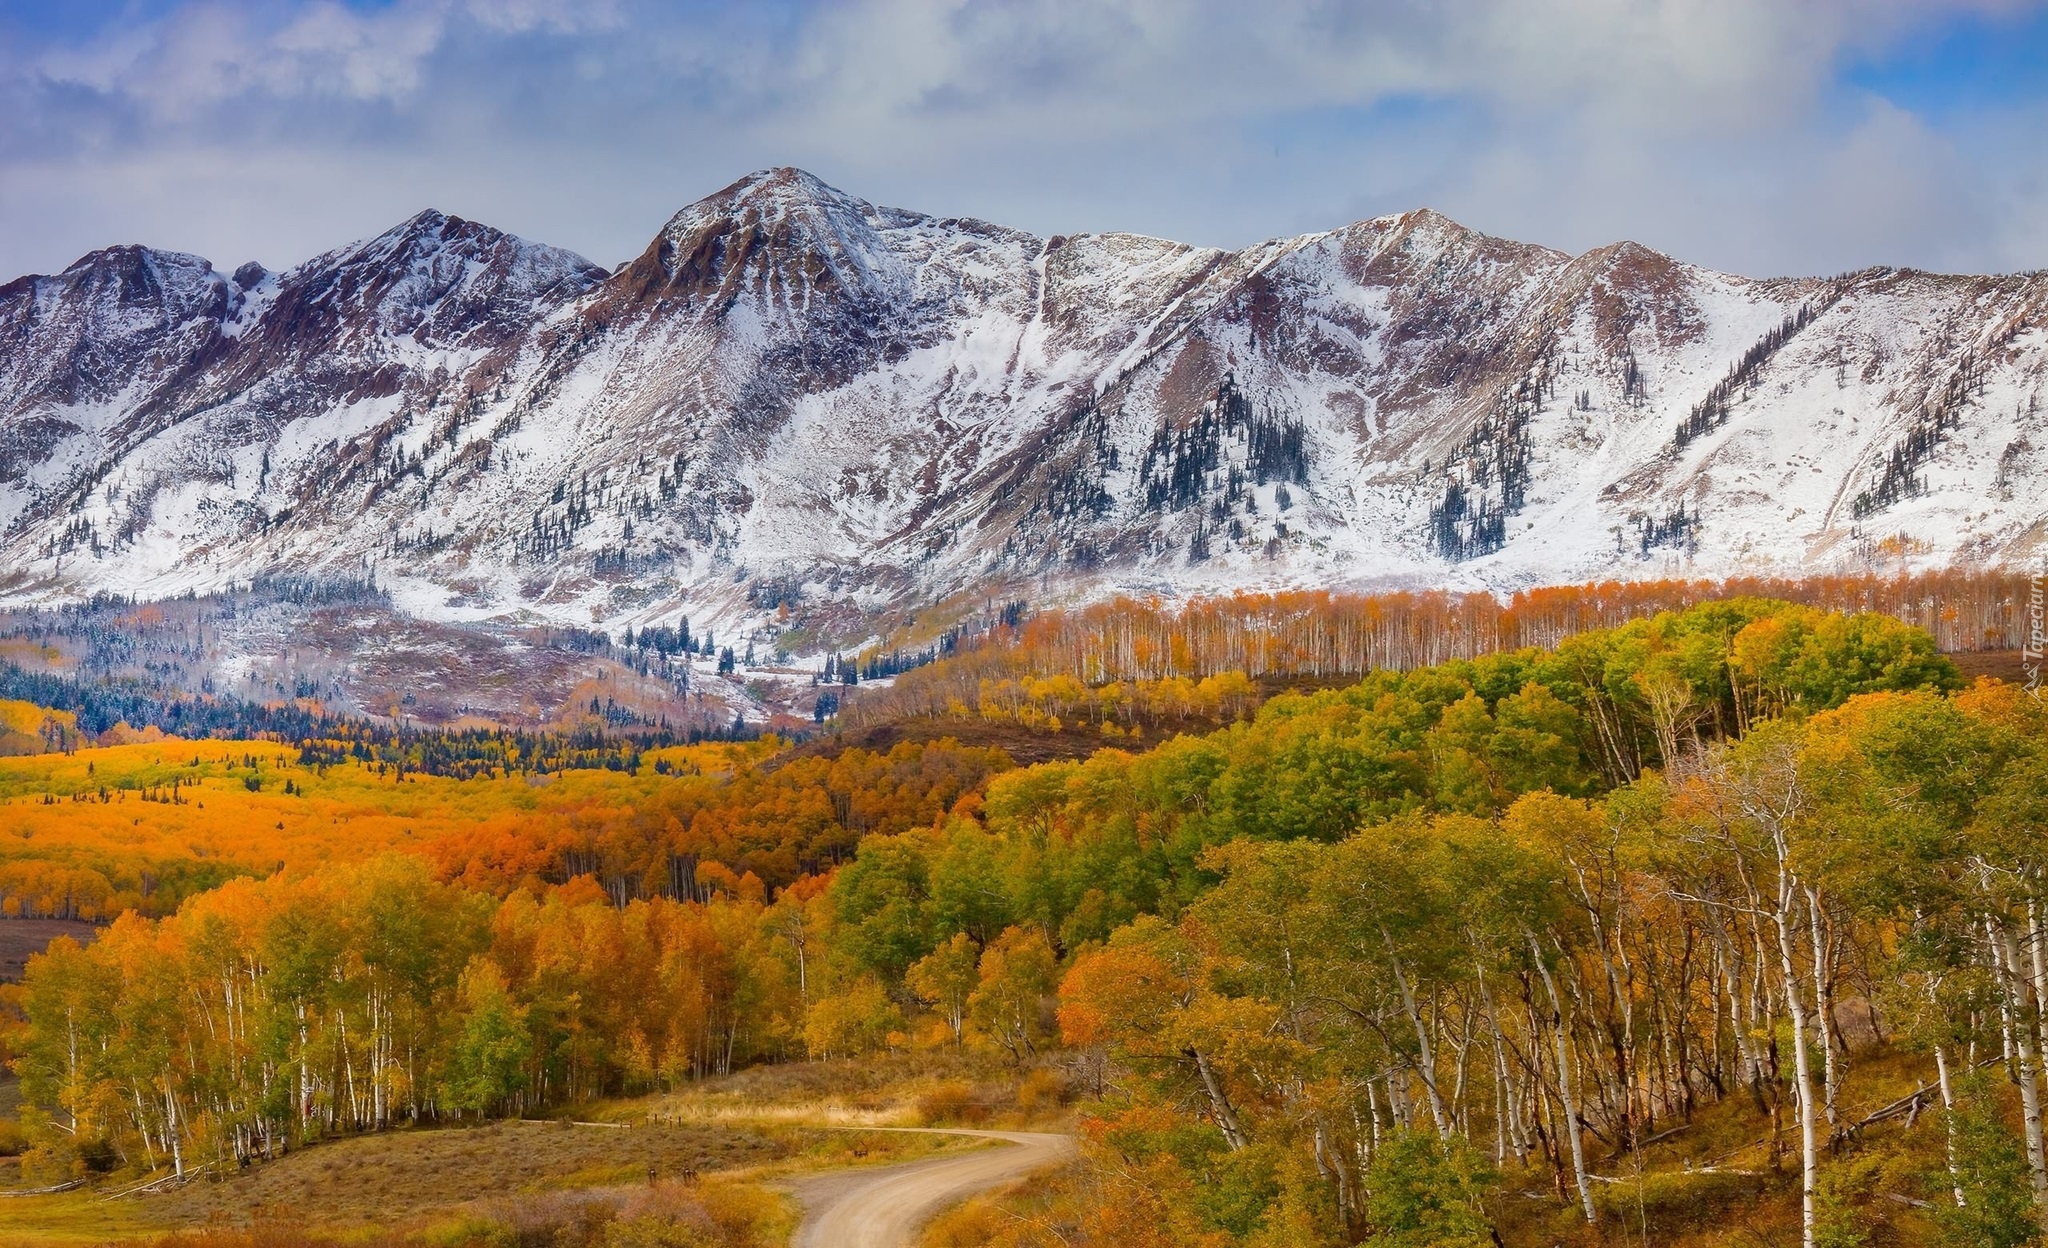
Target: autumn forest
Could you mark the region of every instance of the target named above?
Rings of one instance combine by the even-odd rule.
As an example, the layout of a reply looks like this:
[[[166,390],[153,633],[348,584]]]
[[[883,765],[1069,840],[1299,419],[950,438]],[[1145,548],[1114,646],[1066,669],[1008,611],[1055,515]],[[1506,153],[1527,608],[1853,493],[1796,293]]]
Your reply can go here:
[[[2040,1241],[2048,1197],[2048,707],[1996,663],[2024,628],[2024,582],[1948,574],[1891,580],[1582,586],[1516,597],[1274,595],[1168,605],[1125,601],[1016,619],[945,647],[911,631],[875,650],[936,660],[845,688],[812,730],[688,744],[618,735],[411,732],[309,712],[265,735],[95,739],[64,706],[0,702],[0,903],[10,918],[75,921],[1,996],[4,1053],[19,1078],[24,1181],[113,1183],[246,1171],[339,1138],[486,1122],[689,1089],[746,1071],[929,1054],[1051,1079],[1082,1151],[1073,1165],[935,1225],[926,1243],[1106,1246],[1758,1244],[2016,1246]]]

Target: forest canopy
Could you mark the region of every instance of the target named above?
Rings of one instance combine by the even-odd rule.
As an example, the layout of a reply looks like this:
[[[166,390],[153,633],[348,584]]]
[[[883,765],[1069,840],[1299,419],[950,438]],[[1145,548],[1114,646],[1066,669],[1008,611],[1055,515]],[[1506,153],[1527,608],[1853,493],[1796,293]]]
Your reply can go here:
[[[1927,632],[1887,616],[1736,597],[1525,646],[1268,697],[1244,671],[1189,678],[1177,736],[1019,768],[1001,749],[938,740],[832,751],[757,745],[678,747],[633,772],[399,780],[359,759],[268,761],[255,789],[225,754],[171,794],[253,815],[263,802],[405,794],[416,838],[320,839],[150,915],[128,912],[87,948],[61,941],[31,966],[13,1036],[41,1166],[58,1171],[232,1165],[333,1134],[657,1089],[752,1062],[930,1046],[978,1047],[1022,1064],[1056,1054],[1104,1093],[1088,1124],[1092,1232],[1112,1243],[1486,1243],[1507,1176],[1530,1176],[1562,1227],[1614,1214],[1614,1172],[1709,1120],[1753,1161],[1787,1157],[1807,1243],[1845,1217],[1893,1217],[1873,1192],[1836,1184],[1854,1155],[1916,1158],[1891,1209],[1989,1209],[1995,1185],[1941,1142],[2006,1128],[1979,1067],[2004,1065],[2025,1129],[2010,1136],[2024,1204],[2048,1186],[2039,1110],[2048,1029],[2040,965],[2048,716],[2017,688],[1966,682]],[[1050,732],[1023,717],[1142,726],[1126,682],[1069,675],[941,714]],[[40,775],[4,772],[5,810],[119,811],[71,769],[89,750]],[[97,854],[120,858],[112,823]]]

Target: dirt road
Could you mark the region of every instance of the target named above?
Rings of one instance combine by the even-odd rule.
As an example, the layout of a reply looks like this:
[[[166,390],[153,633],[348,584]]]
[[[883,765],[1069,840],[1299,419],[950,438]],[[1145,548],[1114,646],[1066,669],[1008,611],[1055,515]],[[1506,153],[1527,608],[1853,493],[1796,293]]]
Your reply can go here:
[[[974,1194],[1068,1159],[1074,1154],[1075,1142],[1065,1135],[1021,1132],[955,1130],[944,1132],[1006,1142],[1004,1146],[887,1167],[834,1172],[800,1180],[791,1187],[807,1211],[793,1240],[793,1248],[910,1248],[924,1223],[946,1208]]]

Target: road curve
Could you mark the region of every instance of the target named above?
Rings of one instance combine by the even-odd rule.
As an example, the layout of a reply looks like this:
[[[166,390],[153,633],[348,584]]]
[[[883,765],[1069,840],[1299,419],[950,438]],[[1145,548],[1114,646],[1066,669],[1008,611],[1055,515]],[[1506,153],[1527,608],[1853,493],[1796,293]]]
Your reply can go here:
[[[807,1211],[793,1239],[793,1248],[910,1248],[923,1225],[942,1210],[977,1193],[1069,1159],[1076,1150],[1071,1136],[1026,1132],[949,1130],[942,1132],[1005,1142],[1006,1146],[885,1167],[830,1172],[798,1181],[790,1186]]]

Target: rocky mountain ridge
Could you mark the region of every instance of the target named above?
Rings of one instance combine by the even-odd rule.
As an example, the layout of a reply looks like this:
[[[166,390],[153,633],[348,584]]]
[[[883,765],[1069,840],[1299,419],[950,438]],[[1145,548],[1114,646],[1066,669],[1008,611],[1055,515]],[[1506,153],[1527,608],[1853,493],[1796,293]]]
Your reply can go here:
[[[2048,388],[2048,275],[1946,276],[1885,268],[1823,279],[1750,279],[1706,271],[1627,242],[1579,255],[1488,237],[1424,210],[1230,252],[1129,235],[1035,236],[985,223],[878,208],[793,169],[755,174],[676,214],[639,257],[610,273],[578,257],[433,211],[280,274],[128,246],[92,253],[62,273],[0,285],[0,600],[23,606],[111,592],[159,599],[278,575],[375,578],[407,612],[444,622],[520,619],[611,629],[692,620],[768,630],[807,625],[855,638],[876,619],[985,599],[1291,586],[1492,588],[1614,577],[1851,571],[2038,560],[2048,528],[2043,390]]]

